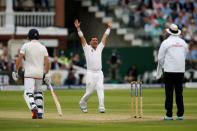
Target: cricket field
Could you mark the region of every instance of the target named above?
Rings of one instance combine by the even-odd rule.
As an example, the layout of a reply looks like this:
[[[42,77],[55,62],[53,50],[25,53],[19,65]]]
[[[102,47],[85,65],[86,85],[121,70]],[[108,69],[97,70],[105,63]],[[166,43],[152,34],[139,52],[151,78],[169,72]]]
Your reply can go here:
[[[131,96],[130,90],[125,89],[123,90],[105,90],[105,99],[106,113],[102,114],[98,112],[98,102],[97,97],[95,92],[90,98],[88,104],[88,113],[82,113],[79,108],[79,101],[85,90],[56,90],[56,93],[61,104],[63,112],[63,117],[58,116],[55,105],[49,90],[44,93],[45,105],[45,119],[41,119],[31,120],[31,113],[28,109],[23,98],[23,91],[0,91],[0,131],[167,131],[165,130],[172,131],[197,131],[197,89],[191,89],[185,88],[184,91],[185,115],[184,120],[179,120],[165,121],[161,119],[165,115],[164,104],[164,88],[154,88],[147,89],[147,88],[143,90],[143,117],[138,119],[133,118],[131,107]],[[176,106],[174,101],[174,117],[175,119],[176,113]]]

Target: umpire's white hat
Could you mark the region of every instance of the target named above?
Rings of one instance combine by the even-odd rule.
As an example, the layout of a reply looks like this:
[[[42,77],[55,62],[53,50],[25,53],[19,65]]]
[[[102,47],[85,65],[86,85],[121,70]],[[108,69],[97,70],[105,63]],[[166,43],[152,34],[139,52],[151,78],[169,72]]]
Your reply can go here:
[[[171,24],[169,28],[166,29],[167,33],[168,33],[172,35],[180,35],[181,34],[181,30],[177,28],[179,27],[175,24]]]

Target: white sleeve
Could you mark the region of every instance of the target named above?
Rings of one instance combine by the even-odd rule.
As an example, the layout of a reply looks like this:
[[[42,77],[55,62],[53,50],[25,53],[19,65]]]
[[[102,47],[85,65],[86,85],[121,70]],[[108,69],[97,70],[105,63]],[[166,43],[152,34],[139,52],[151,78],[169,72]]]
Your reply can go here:
[[[163,73],[162,71],[162,67],[159,62],[157,66],[156,79],[160,79]]]
[[[186,44],[185,51],[185,55],[186,57],[189,51],[189,47],[187,43],[184,44]]]
[[[45,46],[44,48],[44,56],[48,56],[48,52]]]
[[[89,46],[87,43],[81,47],[83,47],[84,52],[88,50]]]
[[[21,54],[25,54],[26,47],[27,47],[25,43],[21,48],[20,51]]]
[[[159,50],[158,55],[158,63],[162,66],[163,66],[166,53],[167,46],[166,45],[165,41],[163,42],[162,43]]]
[[[98,48],[102,51],[104,47],[104,45],[101,41],[98,46]]]

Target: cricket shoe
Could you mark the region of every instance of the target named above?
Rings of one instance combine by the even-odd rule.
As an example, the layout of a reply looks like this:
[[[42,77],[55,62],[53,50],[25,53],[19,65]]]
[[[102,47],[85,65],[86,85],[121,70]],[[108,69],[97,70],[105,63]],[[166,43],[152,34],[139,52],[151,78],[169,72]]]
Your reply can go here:
[[[37,113],[37,118],[39,119],[43,119],[43,113]]]
[[[176,120],[183,120],[185,118],[182,116],[178,116],[177,115]]]
[[[163,119],[164,120],[173,120],[173,117],[164,116]]]
[[[105,113],[105,108],[100,108],[99,111],[101,113]]]
[[[87,108],[87,104],[85,102],[81,102],[80,100],[79,106],[80,104],[80,108],[83,113],[87,113],[88,112]]]
[[[88,112],[87,108],[84,108],[80,107],[81,111],[84,113],[88,113]]]
[[[37,108],[33,108],[32,111],[32,119],[37,119],[38,117],[38,112]]]

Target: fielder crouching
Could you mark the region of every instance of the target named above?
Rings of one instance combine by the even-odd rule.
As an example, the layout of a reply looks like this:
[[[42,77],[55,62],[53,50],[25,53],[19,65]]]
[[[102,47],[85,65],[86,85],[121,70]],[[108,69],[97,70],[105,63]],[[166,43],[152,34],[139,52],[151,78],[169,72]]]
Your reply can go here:
[[[22,64],[22,60],[24,60],[24,67],[25,71],[24,76],[24,98],[26,102],[28,107],[32,112],[32,119],[41,119],[43,118],[44,110],[43,91],[41,87],[42,85],[43,74],[45,76],[44,81],[48,84],[50,83],[50,79],[49,70],[50,66],[48,57],[48,53],[46,47],[41,44],[38,40],[39,40],[39,32],[35,29],[31,29],[28,34],[28,38],[30,42],[25,43],[20,50],[19,56],[17,60],[16,61],[16,71],[12,73],[12,76],[14,80],[18,80],[18,71]]]

